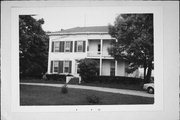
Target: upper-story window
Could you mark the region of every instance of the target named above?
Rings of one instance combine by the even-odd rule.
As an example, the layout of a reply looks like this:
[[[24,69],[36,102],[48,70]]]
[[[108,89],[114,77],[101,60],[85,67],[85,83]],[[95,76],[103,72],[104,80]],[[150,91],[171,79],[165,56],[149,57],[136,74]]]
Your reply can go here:
[[[66,41],[65,44],[65,52],[70,52],[71,46],[71,41]]]
[[[98,54],[100,54],[101,48],[101,44],[98,44]]]
[[[77,52],[83,52],[83,41],[77,41]]]
[[[74,41],[53,41],[52,44],[52,52],[72,52],[73,42]]]
[[[75,50],[73,51],[78,52],[85,52],[85,47],[86,49],[85,42],[86,41],[75,41]]]
[[[55,42],[54,43],[54,52],[59,52],[59,49],[60,45],[58,41],[57,41]]]

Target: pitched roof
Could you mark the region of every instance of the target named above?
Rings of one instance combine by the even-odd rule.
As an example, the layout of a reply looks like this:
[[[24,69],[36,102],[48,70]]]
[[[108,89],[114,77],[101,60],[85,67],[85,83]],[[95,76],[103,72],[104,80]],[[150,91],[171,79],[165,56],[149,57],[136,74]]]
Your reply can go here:
[[[63,34],[78,33],[108,33],[108,26],[92,26],[88,27],[76,27],[68,29],[55,32],[51,32],[54,34]]]

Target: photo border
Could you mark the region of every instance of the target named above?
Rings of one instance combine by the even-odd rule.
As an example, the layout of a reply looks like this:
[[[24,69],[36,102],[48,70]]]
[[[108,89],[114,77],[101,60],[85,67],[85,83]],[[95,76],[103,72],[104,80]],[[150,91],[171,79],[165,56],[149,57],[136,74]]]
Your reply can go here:
[[[155,89],[154,100],[154,104],[140,105],[142,104],[124,105],[76,105],[61,105],[63,106],[57,105],[44,105],[28,106],[30,105],[24,106],[20,106],[20,96],[18,91],[20,90],[19,85],[19,35],[19,25],[18,27],[19,19],[19,15],[38,14],[38,10],[41,9],[41,10],[45,8],[13,8],[11,9],[12,17],[11,23],[12,27],[12,35],[11,33],[12,39],[12,68],[12,72],[11,76],[13,80],[12,83],[12,107],[13,111],[17,111],[22,112],[24,111],[29,112],[35,112],[33,111],[40,112],[65,112],[90,111],[142,111],[147,111],[162,110],[163,108],[163,90],[162,92],[163,84],[162,86],[163,80],[163,36],[162,7],[156,6],[158,7],[146,7],[133,6],[129,7],[121,7],[122,11],[119,12],[124,14],[128,13],[132,13],[134,14],[143,13],[153,13],[154,21],[154,62],[155,70],[154,68]],[[119,9],[119,7],[107,6],[105,7],[112,7],[118,9]],[[65,6],[70,9],[74,6]],[[47,6],[45,10],[48,10]],[[102,6],[96,6],[99,7],[104,7]],[[61,7],[65,7],[63,6],[58,6]],[[91,7],[89,6],[87,5],[87,7]]]
[[[145,120],[146,119],[156,118],[161,119],[177,119],[178,117],[179,106],[176,104],[179,104],[179,65],[179,49],[178,47],[179,43],[178,38],[179,40],[179,14],[178,10],[179,6],[179,2],[167,2],[143,1],[132,2],[112,1],[101,1],[71,2],[73,1],[65,2],[64,1],[58,2],[24,2],[2,2],[2,16],[4,17],[1,22],[2,24],[1,38],[2,38],[1,51],[3,59],[2,60],[2,79],[1,83],[2,91],[1,93],[2,97],[1,103],[2,111],[2,118],[9,120],[24,120],[23,118],[29,120],[34,118],[47,120],[51,118],[58,119],[62,118],[67,120],[72,119],[85,119],[89,120],[95,117],[101,119],[107,118],[108,119],[116,119],[123,118],[128,120],[141,119]],[[137,107],[135,104],[136,109],[132,109],[128,105],[126,110],[122,109],[116,109],[118,105],[113,106],[111,111],[107,111],[103,108],[99,111],[97,106],[92,106],[85,110],[80,106],[76,106],[81,108],[78,113],[74,108],[71,112],[67,106],[67,111],[51,111],[54,107],[49,107],[49,110],[42,107],[43,110],[38,112],[37,109],[40,109],[36,106],[32,106],[30,111],[27,107],[21,108],[15,104],[20,103],[18,103],[17,94],[16,88],[20,85],[14,82],[17,77],[13,72],[17,72],[13,66],[18,62],[13,60],[17,57],[17,53],[13,54],[15,49],[18,44],[12,44],[14,39],[12,35],[15,29],[18,25],[15,23],[16,19],[16,12],[11,10],[22,8],[36,8],[40,7],[71,6],[85,6],[83,5],[96,6],[110,6],[129,7],[131,8],[135,6],[143,8],[158,8],[161,14],[159,18],[161,22],[158,26],[154,26],[154,30],[156,31],[155,27],[159,29],[161,32],[160,40],[158,48],[162,50],[162,54],[154,53],[161,56],[158,60],[159,62],[154,64],[163,67],[159,69],[161,74],[157,76],[162,79],[155,80],[155,89],[157,88],[156,84],[160,84],[160,97],[155,90],[155,101],[159,106],[148,106],[144,109],[137,109],[139,105]],[[159,36],[158,32],[155,32],[155,36]],[[155,69],[154,74],[159,72]],[[169,69],[173,73],[169,74]],[[32,14],[32,11],[29,11],[29,14]],[[157,97],[160,99],[156,102],[158,100]],[[14,17],[15,19],[11,19]],[[171,63],[171,65],[168,64]]]

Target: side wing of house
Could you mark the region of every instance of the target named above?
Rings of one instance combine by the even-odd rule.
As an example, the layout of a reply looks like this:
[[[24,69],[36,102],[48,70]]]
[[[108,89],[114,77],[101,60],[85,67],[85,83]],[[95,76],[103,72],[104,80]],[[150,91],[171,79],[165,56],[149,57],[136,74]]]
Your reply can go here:
[[[86,54],[87,50],[86,44],[87,40],[84,36],[74,36],[68,35],[70,36],[50,36],[49,47],[48,65],[48,74],[67,74],[69,73],[74,75],[77,74],[77,60],[85,58],[87,53]]]

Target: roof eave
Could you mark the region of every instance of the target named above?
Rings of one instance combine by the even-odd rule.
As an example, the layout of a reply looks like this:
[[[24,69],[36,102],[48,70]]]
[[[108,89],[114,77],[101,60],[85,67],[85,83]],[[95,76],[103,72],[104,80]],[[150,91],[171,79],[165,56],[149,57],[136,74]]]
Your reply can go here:
[[[53,33],[48,33],[46,34],[50,36],[57,35],[73,35],[86,34],[108,34],[108,32],[69,32],[63,33],[51,32]]]

